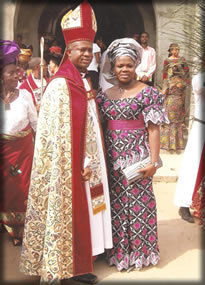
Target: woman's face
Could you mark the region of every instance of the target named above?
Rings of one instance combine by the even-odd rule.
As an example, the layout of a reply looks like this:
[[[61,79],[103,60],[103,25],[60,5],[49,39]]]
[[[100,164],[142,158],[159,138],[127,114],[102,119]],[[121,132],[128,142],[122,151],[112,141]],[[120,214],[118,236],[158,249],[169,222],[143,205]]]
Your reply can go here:
[[[14,64],[9,64],[5,66],[4,65],[2,72],[2,76],[3,84],[11,89],[15,89],[17,87],[18,81],[18,73],[17,66]]]
[[[51,59],[49,62],[49,67],[48,65],[49,71],[53,74],[54,74],[58,68],[58,67]]]
[[[117,58],[114,65],[114,72],[118,81],[121,83],[130,83],[135,77],[135,72],[136,66],[134,62],[130,57],[126,56],[121,56]]]
[[[28,68],[28,60],[23,59],[19,59],[18,64],[18,66],[25,70],[25,72]]]
[[[171,49],[171,54],[176,57],[178,57],[179,53],[179,48],[175,47]]]

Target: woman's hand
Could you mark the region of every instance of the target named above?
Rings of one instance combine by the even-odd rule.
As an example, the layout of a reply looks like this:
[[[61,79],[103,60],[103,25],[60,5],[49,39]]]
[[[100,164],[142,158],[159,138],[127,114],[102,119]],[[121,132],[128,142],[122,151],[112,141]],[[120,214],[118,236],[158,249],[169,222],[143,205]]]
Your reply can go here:
[[[143,177],[145,178],[149,176],[153,176],[156,172],[157,168],[151,164],[148,165],[148,166],[137,171],[140,173],[144,173]]]
[[[84,181],[88,181],[90,178],[92,174],[92,170],[88,167],[86,167],[82,172],[82,177]]]

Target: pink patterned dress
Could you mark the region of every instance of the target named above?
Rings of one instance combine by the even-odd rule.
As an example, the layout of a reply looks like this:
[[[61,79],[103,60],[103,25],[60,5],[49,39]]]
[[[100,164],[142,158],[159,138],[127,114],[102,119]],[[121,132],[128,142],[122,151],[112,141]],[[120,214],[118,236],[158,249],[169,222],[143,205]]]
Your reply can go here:
[[[109,99],[105,93],[100,92],[96,98],[102,119],[102,121],[108,121],[108,125],[114,121],[118,123],[121,121],[125,122],[124,127],[120,127],[115,129],[106,127],[105,134],[109,179],[112,221],[113,241],[114,246],[108,253],[109,265],[115,265],[120,272],[122,269],[129,270],[133,268],[141,268],[150,264],[156,265],[160,257],[158,245],[156,203],[152,185],[152,177],[142,178],[136,182],[130,183],[129,185],[121,170],[134,162],[144,159],[149,155],[148,130],[147,132],[148,121],[152,121],[155,124],[160,124],[168,121],[167,117],[162,106],[163,102],[163,96],[155,87],[146,87],[133,98],[128,98],[113,100]],[[133,128],[133,121],[143,120],[144,126],[139,128]]]

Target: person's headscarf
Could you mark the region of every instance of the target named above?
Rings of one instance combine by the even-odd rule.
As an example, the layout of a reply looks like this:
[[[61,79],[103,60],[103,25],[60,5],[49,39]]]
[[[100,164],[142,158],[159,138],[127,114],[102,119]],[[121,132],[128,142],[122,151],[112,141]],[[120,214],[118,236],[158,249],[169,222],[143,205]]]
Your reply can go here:
[[[55,54],[62,55],[62,51],[61,47],[57,46],[51,46],[49,49],[50,54]]]
[[[30,59],[32,55],[32,53],[31,49],[20,49],[19,60],[22,61],[20,60],[27,61],[27,63]]]
[[[168,50],[169,52],[174,48],[175,48],[179,49],[179,45],[176,43],[171,43]]]
[[[5,40],[0,40],[0,66],[1,68],[5,65],[9,64],[14,63],[17,61],[19,53],[20,53],[20,49],[17,43],[13,41]]]
[[[171,54],[171,50],[175,48],[177,48],[179,50],[180,49],[178,44],[176,43],[171,43],[168,49],[169,54],[167,55],[170,56]]]
[[[102,69],[102,73],[106,81],[112,84],[116,84],[116,79],[112,71],[112,68],[117,58],[121,56],[127,56],[131,58],[134,62],[136,65],[136,67],[140,64],[143,50],[141,46],[138,42],[131,38],[121,38],[123,39],[118,39],[113,41],[109,46],[106,51],[106,55],[105,60],[101,67]]]

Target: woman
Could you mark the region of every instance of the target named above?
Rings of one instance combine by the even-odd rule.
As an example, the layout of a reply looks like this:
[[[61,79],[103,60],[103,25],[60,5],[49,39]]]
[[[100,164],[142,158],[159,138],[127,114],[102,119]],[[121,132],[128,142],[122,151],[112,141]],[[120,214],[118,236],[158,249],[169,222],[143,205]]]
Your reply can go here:
[[[194,114],[194,121],[190,132],[185,150],[179,177],[176,188],[175,200],[174,202],[176,206],[180,207],[179,212],[180,216],[186,221],[192,223],[194,222],[194,219],[190,212],[190,208],[193,200],[193,206],[195,210],[195,214],[203,219],[204,219],[204,203],[205,199],[203,191],[204,191],[205,160],[205,114],[204,110],[205,100],[205,52],[201,58],[202,62],[202,72],[194,76],[192,80],[192,85],[194,96],[195,107]]]
[[[17,68],[18,68],[19,79],[18,86],[19,86],[27,79],[29,72],[28,67],[29,69],[29,62],[31,58],[32,54],[31,50],[29,49],[21,49],[18,58]]]
[[[105,133],[106,149],[107,151],[111,206],[113,238],[114,247],[108,252],[108,258],[110,265],[115,265],[118,270],[137,268],[139,269],[150,264],[156,265],[160,258],[157,237],[157,229],[156,206],[155,198],[152,187],[152,177],[156,171],[160,145],[159,124],[163,121],[168,123],[162,107],[163,97],[155,88],[149,87],[143,83],[136,81],[136,77],[135,70],[140,61],[142,52],[142,47],[133,39],[126,38],[115,40],[108,48],[108,56],[105,66],[107,66],[107,60],[111,61],[111,72],[104,70],[104,75],[106,79],[115,85],[103,93],[99,93],[96,100],[103,120],[107,122],[107,127]],[[147,167],[140,170],[140,172],[144,172],[144,177],[134,182],[129,184],[122,171],[126,167],[149,156],[150,153],[151,161]]]
[[[1,196],[0,203],[0,221],[4,226],[12,238],[14,245],[20,245],[21,244],[28,191],[30,180],[30,176],[33,154],[33,131],[36,132],[37,114],[31,96],[26,90],[21,90],[17,89],[18,79],[18,68],[17,70],[16,60],[20,50],[18,46],[15,42],[0,40],[0,52],[1,56],[0,60],[1,78],[0,102],[1,112],[0,137],[0,156],[1,160],[0,169]]]
[[[62,49],[58,46],[53,46],[49,48],[50,54],[49,59],[48,70],[50,77],[54,76],[55,74],[58,70],[63,56],[61,50]]]
[[[160,141],[162,149],[169,151],[174,151],[183,150],[185,145],[184,141],[183,132],[184,125],[185,121],[185,90],[188,84],[190,83],[189,78],[189,68],[186,61],[184,57],[179,57],[179,48],[178,44],[172,43],[168,48],[169,53],[168,58],[164,61],[163,76],[163,88],[162,92],[165,97],[164,105],[167,112],[170,124],[162,124],[161,131],[161,137]]]

